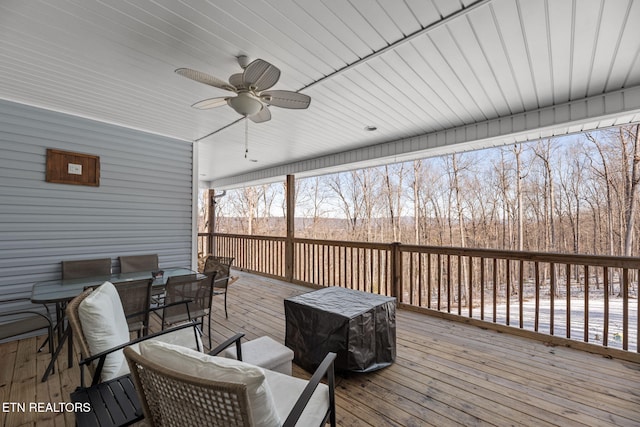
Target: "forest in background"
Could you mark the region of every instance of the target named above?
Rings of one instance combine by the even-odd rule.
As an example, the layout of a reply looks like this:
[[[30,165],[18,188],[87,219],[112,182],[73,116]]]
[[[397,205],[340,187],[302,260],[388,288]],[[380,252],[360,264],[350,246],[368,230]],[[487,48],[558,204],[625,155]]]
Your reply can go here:
[[[640,159],[639,124],[567,136],[418,160],[296,180],[296,237],[321,239],[414,244],[568,253],[638,256],[638,188],[640,181]],[[285,189],[284,182],[232,190],[216,201],[216,232],[276,236],[285,236]]]

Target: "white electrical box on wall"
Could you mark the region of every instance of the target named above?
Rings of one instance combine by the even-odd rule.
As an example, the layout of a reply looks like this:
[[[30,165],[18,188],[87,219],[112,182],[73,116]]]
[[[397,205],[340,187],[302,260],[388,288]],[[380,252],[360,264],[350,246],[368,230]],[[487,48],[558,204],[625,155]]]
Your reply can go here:
[[[77,175],[82,175],[82,166],[81,164],[77,164],[69,163],[68,166],[68,174]]]

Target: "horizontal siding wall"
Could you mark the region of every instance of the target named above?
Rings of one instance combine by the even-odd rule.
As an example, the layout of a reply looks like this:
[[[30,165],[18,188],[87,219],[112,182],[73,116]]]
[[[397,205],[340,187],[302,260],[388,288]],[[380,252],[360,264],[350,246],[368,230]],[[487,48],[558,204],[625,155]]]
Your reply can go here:
[[[0,100],[0,298],[29,296],[33,282],[60,278],[60,260],[111,257],[113,272],[119,271],[118,256],[151,253],[159,253],[160,267],[192,265],[192,229],[193,147],[190,143],[72,116]],[[90,154],[100,156],[100,187],[45,183],[46,148]]]

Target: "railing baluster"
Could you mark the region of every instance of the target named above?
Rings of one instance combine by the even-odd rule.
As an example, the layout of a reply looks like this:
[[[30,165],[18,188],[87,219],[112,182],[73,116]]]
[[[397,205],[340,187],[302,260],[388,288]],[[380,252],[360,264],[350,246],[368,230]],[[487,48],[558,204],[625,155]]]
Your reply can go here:
[[[566,289],[567,287],[566,294],[567,292],[566,299],[566,338],[571,338],[571,265],[567,263],[565,267],[566,269]]]
[[[347,287],[347,259],[346,261],[347,253],[347,247],[342,245],[341,250],[342,248],[342,253],[340,258],[342,263],[343,275],[343,279],[340,286]]]
[[[509,258],[506,261],[506,287],[505,291],[506,305],[506,325],[510,325],[510,316],[511,284],[511,264]]]
[[[584,265],[584,315],[584,342],[589,342],[589,270],[588,265]]]
[[[535,285],[535,312],[534,327],[534,331],[538,332],[539,327],[540,307],[540,281],[539,268],[539,264],[537,261],[534,263]]]
[[[636,353],[640,353],[640,268],[636,272]]]
[[[554,336],[555,304],[556,282],[556,272],[555,265],[552,261],[550,264],[550,324],[549,328],[550,328],[549,334]]]
[[[378,255],[378,249],[371,248],[368,255],[369,257],[369,277],[371,289],[371,293],[380,294],[379,287],[377,283],[377,274],[376,270],[377,262],[376,260]]]
[[[524,289],[524,261],[520,259],[519,268],[519,285],[518,289],[519,297],[518,295],[519,301],[519,327],[523,329],[524,323],[523,311]]]
[[[427,253],[426,255],[427,259],[427,296],[426,294],[427,300],[427,308],[431,309],[431,257],[431,253]]]
[[[603,345],[606,346],[608,345],[609,323],[609,285],[609,276],[610,272],[608,267],[603,267],[604,295],[604,314],[603,337]],[[638,319],[640,319],[640,310],[639,313]],[[640,327],[638,330],[640,331]]]
[[[376,249],[377,253],[378,269],[377,275],[378,283],[378,293],[381,295],[389,295],[387,294],[386,285],[383,292],[382,288],[383,290],[382,283],[382,253],[380,249]]]
[[[623,282],[622,284],[623,306],[623,328],[622,345],[624,350],[628,350],[628,340],[629,308],[629,271],[627,268],[623,268],[622,273]],[[640,315],[640,313],[637,314]]]
[[[451,254],[447,254],[447,312],[450,313],[451,311],[451,258]]]
[[[493,293],[492,298],[493,296],[493,323],[497,323],[497,284],[498,276],[497,272],[498,268],[497,258],[494,258],[493,261],[493,290],[492,288]]]
[[[473,317],[473,261],[473,257],[469,256],[468,258],[469,262],[468,269],[468,286],[469,284],[468,293],[468,298],[467,302],[468,308],[468,317],[471,318]]]
[[[414,278],[414,273],[413,275],[414,267],[414,254],[413,252],[409,252],[409,304],[414,304],[414,285],[415,287]]]
[[[486,262],[485,258],[481,257],[479,258],[480,266],[480,281],[479,285],[480,291],[480,319],[484,321],[485,313],[484,307],[485,305],[485,266]]]
[[[457,260],[457,298],[458,302],[457,307],[457,314],[460,315],[462,314],[462,277],[463,257],[458,255]]]
[[[437,256],[438,269],[437,274],[438,283],[437,296],[437,310],[441,310],[441,293],[442,275],[441,254],[438,253]]]
[[[424,291],[423,282],[423,264],[424,254],[422,253],[417,253],[418,259],[418,275],[417,273],[418,281],[418,306],[421,307],[423,306],[423,289]]]

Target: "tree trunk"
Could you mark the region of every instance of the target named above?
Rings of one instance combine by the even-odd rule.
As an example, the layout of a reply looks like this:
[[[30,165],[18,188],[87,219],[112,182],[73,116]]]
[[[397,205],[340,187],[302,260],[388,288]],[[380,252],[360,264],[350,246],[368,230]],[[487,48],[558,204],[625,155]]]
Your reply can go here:
[[[626,230],[624,252],[625,256],[632,256],[635,217],[637,208],[638,187],[640,182],[640,125],[635,125],[635,135],[631,134],[631,130],[629,128],[629,133],[633,138],[633,154],[631,162],[631,176],[630,180],[627,200],[626,219]]]
[[[414,241],[416,245],[421,245],[419,229],[420,220],[419,199],[420,173],[422,164],[422,160],[416,160],[413,162],[413,166],[414,178],[412,188],[413,192],[414,206]]]

